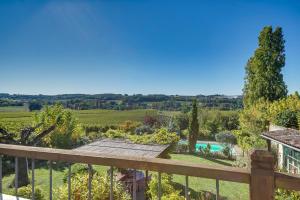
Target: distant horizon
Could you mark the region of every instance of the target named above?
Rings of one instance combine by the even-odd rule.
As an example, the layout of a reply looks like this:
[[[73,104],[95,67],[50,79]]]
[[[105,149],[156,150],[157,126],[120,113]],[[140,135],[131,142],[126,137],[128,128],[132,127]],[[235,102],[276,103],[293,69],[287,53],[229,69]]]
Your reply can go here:
[[[0,23],[0,91],[5,91],[12,94],[38,94],[52,95],[59,94],[99,94],[103,93],[130,94],[161,94],[198,95],[224,94],[229,96],[242,94],[242,89],[244,84],[245,68],[247,61],[253,54],[258,45],[258,35],[264,26],[282,27],[285,41],[286,64],[282,72],[290,94],[300,90],[300,60],[299,56],[300,48],[300,1],[289,0],[283,1],[264,0],[228,1],[217,0],[207,1],[148,1],[144,0],[136,1],[125,0],[109,1],[95,1],[91,0],[81,1],[64,0],[27,1],[11,0],[9,1],[0,1],[0,10],[1,14]]]
[[[242,96],[242,94],[216,94],[218,93],[212,94],[198,94],[194,95],[182,94],[171,94],[153,93],[154,94],[150,93],[149,94],[135,93],[131,94],[127,93],[109,93],[111,92],[103,93],[96,93],[92,94],[86,93],[71,93],[53,94],[29,94],[15,93],[1,92],[0,90],[0,94],[18,95],[23,95],[36,96],[40,95],[47,96],[51,96],[68,95],[102,95],[106,94],[121,95],[131,95],[129,96],[136,95],[158,95],[175,96],[197,96],[201,95],[206,96]]]

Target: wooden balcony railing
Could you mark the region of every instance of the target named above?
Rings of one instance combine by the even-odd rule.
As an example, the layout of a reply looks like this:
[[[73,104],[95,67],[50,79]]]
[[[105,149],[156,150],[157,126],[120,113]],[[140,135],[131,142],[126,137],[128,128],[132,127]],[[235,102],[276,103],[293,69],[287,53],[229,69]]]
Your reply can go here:
[[[158,198],[161,199],[161,173],[176,174],[186,176],[185,194],[187,199],[189,199],[188,192],[189,191],[188,184],[188,176],[207,178],[216,180],[216,198],[219,198],[219,180],[250,184],[250,200],[274,200],[274,188],[281,188],[300,191],[300,177],[295,175],[287,174],[274,171],[274,158],[272,154],[266,151],[260,150],[254,151],[251,156],[251,170],[229,167],[213,167],[211,166],[157,158],[152,159],[148,159],[129,157],[122,157],[103,155],[91,152],[83,152],[71,150],[67,150],[46,148],[4,144],[0,144],[0,155],[14,156],[16,160],[15,174],[18,176],[18,158],[23,157],[32,159],[32,191],[34,195],[34,185],[35,179],[34,175],[35,160],[50,160],[49,170],[50,176],[49,180],[50,184],[50,200],[52,199],[52,161],[63,161],[69,163],[80,163],[88,164],[89,174],[91,174],[92,165],[97,165],[110,166],[111,185],[110,200],[114,199],[112,190],[113,182],[113,167],[137,169],[153,171],[158,172]],[[69,164],[69,170],[68,183],[69,199],[71,199],[71,164]],[[2,193],[2,161],[0,158],[0,193]],[[92,196],[91,191],[91,182],[92,176],[89,176],[89,182],[88,186],[89,192],[89,200]],[[15,190],[17,196],[18,182],[16,177]]]

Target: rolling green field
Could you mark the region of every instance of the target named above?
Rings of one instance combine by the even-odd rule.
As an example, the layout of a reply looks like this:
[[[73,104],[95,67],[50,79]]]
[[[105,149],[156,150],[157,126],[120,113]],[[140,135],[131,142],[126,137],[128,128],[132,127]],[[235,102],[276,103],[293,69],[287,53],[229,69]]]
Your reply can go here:
[[[173,115],[178,112],[173,112],[161,111],[141,109],[142,110],[128,110],[124,111],[110,110],[104,110],[98,109],[96,110],[85,110],[73,111],[74,115],[78,118],[79,122],[85,125],[91,124],[93,125],[97,124],[98,125],[116,125],[127,120],[138,121],[143,121],[145,114],[150,113],[157,112],[164,115]],[[36,112],[31,112],[25,111],[20,108],[6,107],[2,107],[2,112],[0,109],[0,122],[20,122],[25,124],[29,124],[32,122],[32,118]]]
[[[28,111],[28,110],[27,106],[8,106],[6,107],[0,107],[0,112],[19,112]]]

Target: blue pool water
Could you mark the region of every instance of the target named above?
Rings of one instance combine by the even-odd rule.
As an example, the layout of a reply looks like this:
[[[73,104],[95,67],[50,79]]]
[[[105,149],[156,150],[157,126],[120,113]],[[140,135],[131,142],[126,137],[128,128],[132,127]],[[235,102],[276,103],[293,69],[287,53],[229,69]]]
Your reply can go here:
[[[220,144],[214,143],[210,143],[211,148],[210,152],[222,152],[222,151],[224,147]],[[207,148],[207,145],[208,143],[198,141],[195,146],[196,147],[196,151],[199,152],[201,147],[202,150],[203,149]],[[181,140],[181,141],[178,142],[184,144],[185,144],[189,143],[185,140]],[[233,152],[231,153],[234,153],[234,149],[230,150]]]
[[[224,149],[223,148],[221,145],[217,144],[210,144],[211,148],[211,150],[209,151],[214,152],[220,152]],[[194,146],[196,146],[196,151],[199,151],[201,147],[202,150],[203,149],[207,148],[207,144],[203,143],[198,143]]]

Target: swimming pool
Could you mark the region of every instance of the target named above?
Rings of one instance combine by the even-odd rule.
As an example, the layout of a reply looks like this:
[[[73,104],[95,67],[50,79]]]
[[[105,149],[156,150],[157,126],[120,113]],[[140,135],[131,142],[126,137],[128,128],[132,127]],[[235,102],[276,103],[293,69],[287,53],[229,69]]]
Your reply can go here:
[[[210,152],[221,152],[223,150],[223,146],[222,146],[218,144],[210,144],[211,147]],[[199,151],[201,150],[199,149],[203,149],[207,148],[207,144],[203,143],[198,143],[195,145],[197,153]]]
[[[211,147],[210,152],[222,152],[224,148],[224,146],[220,144],[213,142],[207,142],[201,141],[197,141],[196,146],[195,144],[196,150],[197,153],[198,151],[199,153],[200,149],[204,149],[207,148],[208,143],[209,143]],[[188,141],[186,140],[183,140],[179,141],[179,144],[188,144]],[[231,149],[231,150],[233,154],[235,153],[234,149]]]

